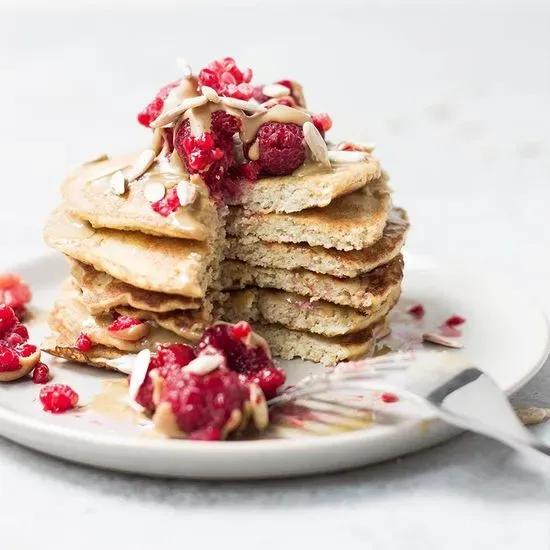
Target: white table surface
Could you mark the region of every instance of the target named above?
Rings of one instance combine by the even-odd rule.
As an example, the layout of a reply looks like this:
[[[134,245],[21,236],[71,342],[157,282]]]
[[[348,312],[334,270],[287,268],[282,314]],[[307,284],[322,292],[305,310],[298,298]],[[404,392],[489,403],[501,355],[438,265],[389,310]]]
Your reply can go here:
[[[387,8],[346,5],[278,9],[264,1],[261,8],[214,8],[214,2],[172,13],[160,2],[119,12],[109,3],[88,2],[96,7],[65,9],[51,4],[49,13],[33,2],[0,7],[0,143],[2,266],[45,253],[40,231],[45,215],[59,202],[58,185],[67,169],[98,153],[140,147],[148,137],[133,117],[160,85],[176,77],[175,57],[185,55],[197,67],[216,57],[231,55],[255,69],[259,79],[293,77],[303,82],[312,109],[328,110],[336,122],[332,137],[375,141],[396,190],[396,202],[408,208],[414,224],[407,248],[414,253],[462,259],[476,269],[503,272],[529,293],[550,316],[550,32],[550,11],[528,7],[453,7]],[[368,469],[314,478],[260,483],[214,483],[163,481],[118,475],[63,463],[0,440],[0,548],[7,550],[63,548],[244,548],[251,543],[256,548],[446,548],[549,549],[550,543],[550,467],[541,472],[531,461],[480,437],[465,435],[437,448]],[[520,403],[550,406],[550,369],[548,365],[515,399]],[[514,305],[503,295],[502,315],[514,315]],[[550,441],[550,424],[537,430]]]

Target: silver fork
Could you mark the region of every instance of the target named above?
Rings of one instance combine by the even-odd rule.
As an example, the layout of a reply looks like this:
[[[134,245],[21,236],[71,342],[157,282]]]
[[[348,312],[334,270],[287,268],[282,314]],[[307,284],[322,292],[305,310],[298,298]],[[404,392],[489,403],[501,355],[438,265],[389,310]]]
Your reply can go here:
[[[430,415],[460,428],[484,435],[517,449],[530,448],[550,457],[550,447],[537,440],[529,430],[525,428],[516,415],[507,397],[490,377],[469,363],[464,357],[446,352],[415,351],[390,354],[376,358],[342,364],[329,372],[308,377],[282,394],[268,401],[270,407],[300,400],[308,400],[336,406],[337,414],[345,416],[347,410],[360,409],[344,401],[345,394],[363,392],[389,392],[415,405]],[[390,410],[378,399],[372,399],[369,403],[369,408],[386,412]]]

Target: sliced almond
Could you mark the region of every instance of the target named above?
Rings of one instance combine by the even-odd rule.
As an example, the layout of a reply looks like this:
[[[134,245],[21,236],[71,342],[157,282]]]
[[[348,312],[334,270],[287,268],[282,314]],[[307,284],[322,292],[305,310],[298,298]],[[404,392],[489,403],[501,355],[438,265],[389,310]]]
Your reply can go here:
[[[126,191],[126,179],[122,171],[118,170],[113,173],[110,179],[110,184],[112,192],[117,195],[123,195]]]
[[[166,188],[162,183],[158,182],[150,182],[145,185],[143,190],[145,198],[151,203],[155,203],[163,199],[166,193]]]
[[[126,176],[128,183],[132,182],[136,180],[140,177],[151,167],[155,160],[157,153],[151,149],[147,149],[141,152],[133,166],[127,171]]]
[[[151,353],[147,348],[138,353],[135,357],[132,368],[128,392],[128,396],[131,401],[135,401],[140,388],[146,378],[151,357]]]
[[[269,425],[269,415],[266,400],[262,389],[256,384],[250,384],[249,388],[250,396],[250,401],[253,421],[258,430],[263,430]]]
[[[109,331],[110,335],[120,340],[131,342],[135,342],[149,335],[151,330],[150,324],[146,322],[142,322],[139,324],[133,325],[127,328],[115,331]]]
[[[190,64],[183,58],[182,57],[178,57],[176,62],[179,69],[181,70],[184,77],[185,78],[192,76],[192,68]]]
[[[312,122],[306,121],[303,125],[304,138],[312,153],[315,160],[327,166],[330,166],[329,153],[326,143],[319,131]]]
[[[214,103],[218,103],[220,102],[220,98],[217,92],[212,88],[208,86],[202,86],[201,88],[201,92],[203,96],[207,98],[208,101]]]
[[[176,191],[180,204],[183,207],[187,206],[194,203],[198,195],[198,191],[196,186],[187,181],[182,180],[177,184]]]
[[[151,145],[151,149],[156,153],[156,156],[161,153],[164,143],[164,130],[161,128],[155,128]]]
[[[100,154],[96,156],[95,156],[83,163],[83,165],[86,165],[104,161],[109,160],[109,156],[106,154]]]
[[[515,411],[521,422],[525,425],[535,425],[550,419],[550,408],[532,407],[526,407],[524,408],[516,408]]]
[[[437,333],[429,332],[431,333],[424,333],[422,336],[424,341],[425,341],[443,346],[453,348],[463,348],[463,344],[459,339],[447,337]]]
[[[201,376],[203,376],[217,369],[225,364],[225,358],[220,354],[214,354],[210,355],[200,355],[187,364],[182,370]]]
[[[229,107],[239,109],[247,112],[256,113],[264,113],[268,110],[263,106],[253,102],[243,100],[230,97],[221,97],[221,103]]]
[[[267,85],[263,87],[262,92],[265,96],[272,98],[276,98],[281,97],[288,96],[291,94],[291,90],[287,87],[283,85],[279,84],[270,84],[272,85]]]
[[[198,107],[206,104],[209,100],[204,96],[197,96],[185,99],[176,107],[160,114],[150,125],[153,128],[163,127],[169,125],[180,117],[186,110]]]
[[[243,414],[241,410],[235,408],[232,412],[228,420],[222,430],[222,438],[225,439],[229,433],[234,431],[239,428],[243,420]]]
[[[341,164],[354,163],[366,161],[370,157],[367,153],[359,151],[337,150],[328,151],[328,157],[331,162]]]

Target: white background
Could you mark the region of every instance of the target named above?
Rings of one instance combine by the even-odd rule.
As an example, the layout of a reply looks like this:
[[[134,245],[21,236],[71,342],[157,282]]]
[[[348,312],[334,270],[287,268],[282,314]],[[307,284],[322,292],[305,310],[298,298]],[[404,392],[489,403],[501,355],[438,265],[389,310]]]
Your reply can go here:
[[[408,249],[415,253],[463,259],[472,269],[506,273],[550,314],[550,12],[543,2],[455,2],[418,4],[411,2],[148,2],[70,2],[33,2],[0,4],[0,147],[2,266],[47,252],[40,237],[44,217],[59,201],[58,186],[67,170],[97,153],[122,151],[145,143],[149,134],[135,123],[135,115],[160,86],[178,76],[175,58],[184,55],[197,69],[214,58],[229,55],[254,69],[258,82],[292,77],[303,82],[311,109],[328,111],[336,122],[331,137],[374,141],[396,191],[395,202],[408,208],[413,224]],[[475,436],[464,436],[444,446],[374,468],[321,478],[250,484],[159,481],[115,475],[61,463],[0,440],[0,548],[10,550],[66,547],[147,549],[168,547],[271,548],[291,547],[392,548],[550,548],[550,466],[545,474],[504,448]],[[550,376],[547,368],[516,399],[522,403],[550,405]],[[502,315],[514,315],[514,304],[502,295]]]

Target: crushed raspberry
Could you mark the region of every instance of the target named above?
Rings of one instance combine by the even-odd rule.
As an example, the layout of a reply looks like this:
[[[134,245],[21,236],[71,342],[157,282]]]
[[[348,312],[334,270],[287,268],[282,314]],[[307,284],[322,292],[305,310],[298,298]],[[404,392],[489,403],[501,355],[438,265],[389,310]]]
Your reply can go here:
[[[192,347],[184,344],[175,344],[171,345],[162,345],[158,347],[157,352],[151,359],[148,370],[148,374],[140,388],[135,401],[151,413],[155,408],[153,401],[153,381],[149,375],[151,371],[157,370],[157,375],[163,378],[167,378],[171,372],[179,370],[195,358],[195,353]]]
[[[261,104],[266,102],[270,100],[272,98],[270,98],[264,94],[263,95],[263,90],[264,86],[263,85],[253,86],[252,98],[256,101]]]
[[[108,331],[114,332],[127,329],[134,326],[144,323],[140,320],[126,315],[119,315],[115,321],[108,326]]]
[[[202,376],[180,370],[173,371],[165,381],[159,397],[159,403],[169,403],[179,429],[193,439],[220,439],[222,435],[222,429],[231,417],[231,413],[235,410],[242,411],[249,395],[248,388],[242,384],[237,373],[224,369],[218,369],[210,373]]]
[[[462,317],[457,315],[453,315],[447,319],[444,324],[445,325],[451,327],[455,327],[464,324],[466,320]]]
[[[198,136],[192,136],[189,121],[185,120],[178,128],[174,140],[174,147],[190,173],[198,173],[206,183],[212,196],[217,200],[222,200],[236,192],[233,188],[235,181],[227,177],[229,170],[235,163],[233,152],[233,137],[241,128],[241,120],[221,110],[213,112],[211,120],[211,131]]]
[[[286,175],[291,173],[299,167],[305,160],[305,151],[303,131],[301,126],[291,123],[267,122],[260,127],[256,136],[259,142],[260,157],[258,163],[262,172],[272,175]]]
[[[182,206],[177,195],[176,187],[174,187],[167,192],[165,196],[161,200],[151,204],[152,209],[159,214],[164,217],[166,217],[175,212]]]
[[[43,363],[38,363],[34,370],[33,369],[32,379],[35,384],[47,384],[50,378],[50,372],[48,366]]]
[[[239,340],[243,340],[251,334],[252,329],[249,323],[245,321],[241,321],[232,326],[232,334],[235,338]]]
[[[385,403],[394,403],[399,401],[399,397],[396,395],[392,393],[388,392],[383,392],[380,396],[380,400]]]
[[[333,123],[331,117],[326,113],[320,113],[312,116],[312,122],[323,136],[324,136],[327,131],[331,129]]]
[[[38,347],[27,343],[29,336],[27,328],[19,322],[14,310],[10,307],[5,305],[0,305],[0,373],[14,372],[21,370],[23,376],[39,359]]]
[[[408,309],[408,313],[416,319],[421,319],[423,318],[425,314],[425,310],[424,306],[420,304],[416,304]]]
[[[237,99],[248,100],[253,96],[254,88],[250,83],[252,76],[252,70],[247,68],[242,71],[238,68],[234,59],[230,57],[226,57],[220,60],[214,61],[200,71],[198,77],[199,86],[207,86],[213,88],[219,95],[237,98]]]
[[[19,356],[14,349],[10,348],[6,346],[0,345],[0,372],[13,371],[18,371],[20,367],[19,360]]]
[[[80,333],[78,337],[76,342],[76,346],[80,351],[84,352],[88,352],[92,348],[93,344],[91,340],[86,334],[82,333]]]
[[[177,80],[161,88],[152,101],[137,116],[138,122],[144,126],[149,127],[151,123],[159,116],[164,106],[164,101],[169,94],[171,90],[180,85],[181,80]]]
[[[286,376],[283,370],[275,366],[273,362],[263,347],[249,347],[240,339],[234,335],[234,327],[228,324],[216,324],[206,330],[197,346],[199,354],[206,348],[216,351],[225,356],[228,368],[238,373],[243,383],[257,383],[268,398],[274,395],[279,387],[284,383]]]
[[[77,405],[79,398],[78,394],[73,389],[66,385],[58,384],[51,384],[53,385],[48,385],[41,389],[39,397],[45,411],[56,413],[61,413],[71,409]]]
[[[6,274],[0,275],[0,304],[3,304],[12,308],[18,318],[22,318],[26,311],[26,306],[33,296],[28,285],[23,281],[19,275],[11,273]]]

